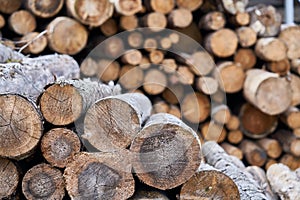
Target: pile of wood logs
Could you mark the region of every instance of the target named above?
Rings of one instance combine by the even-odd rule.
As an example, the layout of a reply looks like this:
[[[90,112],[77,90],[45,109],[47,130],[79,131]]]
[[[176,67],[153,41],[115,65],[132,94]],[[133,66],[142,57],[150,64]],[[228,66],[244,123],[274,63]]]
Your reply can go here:
[[[282,17],[272,5],[247,6],[249,0],[80,0],[0,0],[0,199],[130,199],[134,200],[149,199],[300,199],[300,25],[282,25]]]

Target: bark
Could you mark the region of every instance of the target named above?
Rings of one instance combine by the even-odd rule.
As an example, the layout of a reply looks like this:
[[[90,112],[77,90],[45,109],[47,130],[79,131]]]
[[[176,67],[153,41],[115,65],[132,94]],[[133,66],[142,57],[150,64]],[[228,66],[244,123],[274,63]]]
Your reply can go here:
[[[279,39],[283,41],[286,45],[288,49],[287,50],[287,57],[290,59],[299,59],[300,57],[300,47],[299,43],[300,37],[300,26],[291,26],[281,31],[279,35]]]

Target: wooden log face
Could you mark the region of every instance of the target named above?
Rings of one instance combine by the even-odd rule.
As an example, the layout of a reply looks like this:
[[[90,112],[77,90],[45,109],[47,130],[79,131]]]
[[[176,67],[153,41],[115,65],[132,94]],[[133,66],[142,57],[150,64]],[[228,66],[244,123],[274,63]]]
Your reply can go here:
[[[0,198],[8,197],[14,193],[17,187],[19,180],[19,175],[16,166],[10,161],[8,159],[0,158]]]
[[[299,26],[295,26],[293,27],[289,27],[285,29],[280,33],[279,38],[280,39],[286,44],[288,49],[287,53],[287,57],[290,59],[295,59],[300,58],[300,46],[299,42],[300,38],[300,28]]]
[[[53,17],[55,15],[60,11],[63,6],[64,2],[63,0],[27,0],[26,3],[26,5],[32,13],[40,17],[45,18]]]
[[[22,0],[0,0],[0,6],[1,4],[0,11],[1,12],[6,14],[10,14],[19,9],[22,3]]]
[[[23,97],[16,95],[0,95],[0,100],[0,156],[12,158],[16,159],[20,159],[27,156],[37,145],[41,137],[43,128],[42,121],[41,117],[34,104],[27,100]]]

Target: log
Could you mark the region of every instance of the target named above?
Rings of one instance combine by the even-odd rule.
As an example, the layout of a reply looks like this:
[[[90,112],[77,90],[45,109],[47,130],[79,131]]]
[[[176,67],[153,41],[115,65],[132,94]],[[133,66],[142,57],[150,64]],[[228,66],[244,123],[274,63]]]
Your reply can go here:
[[[194,175],[200,164],[201,157],[200,150],[200,142],[196,133],[180,120],[172,115],[164,113],[160,113],[151,116],[143,128],[135,138],[129,150],[138,155],[135,156],[134,171],[140,180],[150,186],[163,190],[174,188],[184,183]]]
[[[142,10],[142,0],[113,0],[113,1],[115,8],[115,9],[119,14],[127,16],[133,15],[137,13]]]
[[[240,126],[240,121],[239,117],[233,114],[231,114],[227,123],[226,124],[226,128],[231,131],[238,130]]]
[[[193,18],[191,11],[187,9],[183,8],[176,8],[178,9],[173,9],[168,16],[168,19],[169,25],[173,27],[184,28],[188,27],[192,22]]]
[[[127,40],[128,40],[128,43],[130,47],[135,48],[141,48],[144,41],[144,36],[139,32],[133,32],[131,33],[130,33]],[[144,58],[146,58],[145,55]],[[132,29],[134,29],[133,27]]]
[[[169,37],[171,41],[173,44],[177,44],[179,41],[180,37],[178,33],[170,33]]]
[[[163,59],[163,60],[160,66],[159,65],[160,69],[161,69],[165,72],[170,74],[174,73],[177,69],[178,66],[175,59],[170,58],[167,58]]]
[[[220,86],[218,89],[214,94],[210,95],[210,96],[212,100],[212,102],[221,104],[225,102],[226,100],[226,96],[223,90],[220,89]]]
[[[92,77],[96,75],[97,74],[99,65],[98,64],[95,59],[91,57],[88,57],[84,59],[81,63],[80,67],[80,71],[83,76]]]
[[[297,74],[300,75],[300,59],[292,59],[290,63],[291,65],[291,70]]]
[[[218,4],[219,8],[221,5],[223,9],[230,14],[234,15],[239,12],[245,12],[245,9],[248,4],[248,0],[238,0],[234,1],[230,0],[220,0],[216,2],[220,3]]]
[[[175,5],[175,0],[167,0],[163,1],[159,0],[148,0],[150,1],[145,1],[146,6],[147,6],[152,10],[156,12],[162,13],[163,14],[167,14],[169,13],[174,9]],[[148,3],[149,5],[146,4]]]
[[[217,123],[221,125],[223,125],[227,123],[228,123],[229,120],[231,116],[231,112],[228,106],[223,104],[221,105],[217,105],[212,108],[211,114],[211,118]]]
[[[5,26],[6,22],[4,17],[2,17],[4,16],[0,14],[0,29],[1,29]],[[0,37],[1,39],[1,35]]]
[[[205,30],[211,31],[215,31],[225,27],[226,21],[226,19],[224,14],[221,12],[217,11],[213,11],[206,14],[200,19],[199,23],[199,27]]]
[[[20,35],[24,35],[30,32],[33,32],[36,28],[36,20],[33,15],[29,12],[25,10],[18,10],[20,11],[16,11],[9,16],[8,23],[11,30]]]
[[[237,13],[229,18],[230,23],[233,24],[233,25],[238,27],[239,26],[245,26],[249,25],[250,21],[250,14],[247,12],[237,12]]]
[[[245,170],[250,173],[253,177],[258,183],[259,185],[263,186],[264,190],[264,194],[266,195],[267,199],[277,200],[278,198],[278,197],[274,192],[271,187],[269,183],[265,172],[262,168],[255,166],[247,166]]]
[[[182,54],[181,56],[183,57],[184,61],[184,63],[188,65],[194,74],[198,76],[203,76],[207,75],[211,72],[213,71],[213,70],[216,66],[212,57],[212,56],[205,51],[197,51],[190,55],[188,54]]]
[[[244,170],[245,166],[241,162],[237,162],[236,158],[225,153],[225,151],[215,142],[212,141],[204,143],[202,146],[202,152],[206,159],[207,163],[218,169],[228,176],[234,181],[238,188],[240,195],[240,199],[267,199],[263,192],[263,190],[257,183],[249,173]]]
[[[229,143],[233,144],[237,144],[241,142],[243,140],[244,136],[243,137],[243,132],[239,130],[231,130],[233,131],[229,131],[227,135],[227,139]]]
[[[67,9],[70,15],[71,15],[82,23],[86,25],[88,25],[92,27],[96,27],[101,25],[113,15],[114,7],[112,3],[108,0],[98,0],[82,1],[70,0],[66,0],[66,3]]]
[[[10,14],[16,11],[21,7],[22,1],[23,0],[0,0],[0,6],[1,4],[0,11],[1,12],[5,14]]]
[[[245,26],[238,28],[236,31],[237,36],[239,41],[239,43],[243,48],[248,47],[249,47],[255,44],[257,40],[257,35],[255,31],[250,27],[243,27]]]
[[[211,95],[216,93],[218,90],[219,85],[217,80],[215,78],[207,76],[201,76],[203,77],[196,78],[195,85],[196,88],[200,91],[207,95]]]
[[[265,164],[265,171],[267,171],[270,166],[274,164],[278,163],[278,161],[273,159],[268,158]]]
[[[169,105],[163,100],[159,98],[160,99],[155,99],[153,103],[153,105],[152,114],[161,113],[168,113],[170,109]]]
[[[209,100],[207,96],[201,93],[197,92],[193,93],[186,94],[181,104],[181,108],[182,112],[184,118],[188,120],[189,122],[196,123],[202,122],[206,120],[210,113],[210,108],[211,108]]]
[[[300,138],[300,128],[295,129],[293,131],[294,135],[298,138]]]
[[[146,72],[144,79],[143,86],[143,88],[147,94],[152,95],[156,95],[162,93],[167,85],[167,79],[165,74],[159,70],[157,69],[150,69],[150,70]]]
[[[236,200],[240,199],[239,191],[237,186],[232,179],[223,173],[215,170],[203,170],[194,175],[194,176],[185,183],[183,185],[180,191],[180,200],[203,199],[229,199]]]
[[[155,40],[157,39],[151,38],[146,38],[144,41],[143,47],[146,51],[150,52],[157,49],[158,45],[157,41]]]
[[[164,38],[160,39],[159,43],[160,43],[161,48],[165,50],[170,49],[172,46],[172,42],[170,38],[168,37],[162,37]]]
[[[242,151],[244,154],[246,160],[249,165],[259,166],[260,167],[264,165],[267,159],[267,155],[265,151],[265,150],[260,147],[254,142],[250,140],[245,139],[240,143],[239,147]]]
[[[212,33],[207,36],[204,42],[205,49],[214,55],[223,58],[228,57],[234,54],[237,48],[238,44],[238,39],[236,33],[231,30],[227,28],[226,28],[218,30]]]
[[[272,138],[273,138],[279,141],[281,145],[284,152],[293,154],[295,156],[299,157],[300,155],[300,138],[296,138],[292,131],[286,130],[281,129],[272,134]]]
[[[111,18],[107,20],[100,26],[101,33],[102,32],[106,37],[115,35],[118,31],[118,26],[116,20],[113,19],[113,18]]]
[[[70,18],[61,16],[56,18],[48,24],[47,29],[48,46],[54,51],[61,53],[73,55],[76,54],[82,50],[86,45],[88,37],[88,33],[85,28],[85,27],[75,20]],[[71,33],[73,34],[68,34]]]
[[[137,28],[139,24],[138,19],[136,15],[132,15],[128,16],[121,16],[120,19],[120,27],[124,30],[132,30]]]
[[[145,121],[150,115],[152,106],[150,100],[145,96],[141,94],[135,93],[129,93],[105,98],[98,101],[92,106],[89,109],[86,114],[84,122],[84,133],[82,136],[82,138],[98,150],[104,152],[109,152],[120,149],[124,149],[128,147],[141,129],[142,125]]]
[[[218,80],[219,85],[222,90],[223,90],[227,93],[235,93],[241,90],[243,87],[246,75],[242,67],[230,61],[227,61],[217,64],[217,68],[214,71],[213,77],[217,80]]]
[[[273,164],[273,165],[269,167],[266,174],[270,184],[275,193],[278,194],[281,199],[299,199],[300,197],[300,184],[299,179],[294,171],[291,171],[286,165],[280,164]]]
[[[253,104],[263,112],[270,115],[275,115],[285,112],[291,104],[292,97],[292,93],[291,88],[289,84],[285,79],[279,78],[279,74],[272,73],[257,69],[247,70],[246,79],[244,83],[244,88],[243,93],[246,99]],[[278,98],[279,95],[282,98]],[[276,88],[276,90],[273,89]]]
[[[76,155],[72,162],[68,164],[64,172],[64,177],[66,184],[66,189],[68,193],[72,200],[83,199],[100,199],[123,200],[127,199],[133,195],[134,191],[135,185],[133,177],[131,173],[131,166],[129,160],[128,153],[89,153],[83,152]]]
[[[225,151],[228,155],[234,156],[241,160],[243,159],[243,152],[237,147],[230,144],[226,142],[223,142],[221,145],[221,146]]]
[[[143,20],[143,25],[147,27],[152,31],[154,32],[158,32],[166,28],[167,24],[167,19],[165,15],[161,13],[157,12],[151,12],[149,13],[143,17],[142,22]]]
[[[253,28],[258,34],[258,36],[263,37],[270,37],[275,36],[279,33],[282,20],[281,14],[276,10],[276,8],[271,5],[267,5],[259,4],[259,5],[252,7],[248,8],[246,12],[249,12],[251,17],[249,26]]]
[[[22,45],[26,45],[27,46],[22,52],[26,54],[31,54],[29,53],[35,54],[39,54],[44,51],[44,50],[47,46],[47,40],[46,36],[42,35],[42,33],[36,32],[32,32],[25,34],[20,40],[22,43]]]
[[[195,77],[193,72],[191,71],[189,67],[184,65],[179,65],[177,71],[176,76],[178,76],[178,78],[179,82],[183,84],[184,85],[192,85],[194,82],[194,77]]]
[[[124,88],[128,90],[134,90],[138,88],[143,85],[144,78],[144,74],[143,70],[139,67],[134,66],[130,65],[125,65],[121,68],[120,73],[119,82],[122,86]]]
[[[257,59],[255,54],[253,50],[248,48],[241,48],[237,50],[237,51],[234,55],[234,61],[236,64],[240,64],[241,67],[245,70],[247,70],[253,68],[255,66]]]
[[[101,44],[104,44],[99,46],[105,48],[103,49],[105,56],[109,57],[107,58],[115,59],[119,57],[123,54],[125,50],[124,43],[123,39],[117,36],[112,36],[107,39]],[[102,49],[98,49],[101,50],[102,52]]]
[[[123,63],[131,65],[136,65],[140,64],[140,63],[142,59],[142,54],[139,50],[133,49],[126,51],[122,57],[121,59]]]
[[[222,126],[218,124],[213,121],[205,123],[201,128],[201,131],[202,135],[206,142],[207,141],[216,141],[218,143],[222,143],[226,138],[227,133],[226,129]]]
[[[285,154],[280,158],[279,162],[283,164],[288,166],[291,170],[295,170],[300,167],[300,161],[299,157],[295,157],[294,155],[290,154]]]
[[[274,116],[266,114],[262,112],[258,109],[252,105],[248,103],[247,103],[242,106],[242,107],[239,115],[241,123],[241,129],[245,135],[251,138],[257,139],[258,138],[263,138],[272,133],[276,128],[278,123],[278,119],[277,116]]]
[[[275,61],[267,63],[266,66],[267,69],[272,72],[275,73],[279,74],[281,76],[285,76],[289,74],[290,72],[290,63],[288,59],[286,58],[284,59],[279,61]]]
[[[56,125],[67,125],[79,119],[94,102],[100,99],[108,96],[120,94],[120,90],[121,90],[119,85],[115,85],[110,81],[109,85],[103,84],[96,81],[92,81],[89,79],[84,79],[82,80],[59,80],[55,83],[47,87],[45,91],[41,96],[39,103],[41,111],[45,119],[50,123]]]
[[[144,190],[136,190],[133,196],[127,200],[146,200],[144,199],[151,200],[169,200],[169,198],[163,193],[159,191],[146,189]]]
[[[275,139],[268,138],[264,138],[257,141],[257,142],[260,147],[264,149],[268,156],[269,157],[275,159],[279,158],[282,152],[282,148],[280,142]]]
[[[164,53],[160,50],[154,50],[150,52],[149,57],[151,63],[155,65],[157,65],[161,63],[164,59]]]
[[[13,162],[9,160],[4,158],[0,158],[0,169],[1,173],[0,186],[0,198],[3,199],[11,197],[15,192],[17,188],[19,181],[19,173],[17,168]]]
[[[300,26],[291,26],[281,31],[279,35],[279,39],[281,40],[286,44],[287,48],[287,57],[290,59],[299,59],[300,57],[300,46],[298,40],[299,42],[300,36]]]
[[[268,37],[270,38],[260,38],[256,43],[255,48],[255,52],[258,57],[265,61],[279,61],[285,59],[287,55],[287,47],[284,43],[284,42],[278,39],[273,37]]]
[[[120,68],[120,64],[116,61],[109,60],[103,59],[104,60],[99,60],[98,63],[97,78],[104,82],[108,83],[108,82],[113,80],[113,81],[118,79],[119,77]]]
[[[288,79],[290,81],[290,85],[292,92],[292,99],[291,106],[296,106],[300,104],[300,77],[294,74],[289,74]]]
[[[54,128],[56,129],[52,129],[45,134],[43,136],[41,142],[41,149],[43,157],[53,166],[61,168],[65,168],[68,162],[72,160],[74,155],[80,151],[81,145],[80,141],[77,135],[72,131],[65,128]]]
[[[281,121],[285,123],[289,128],[294,129],[300,128],[300,110],[296,107],[290,107],[288,110],[283,113],[280,117]]]
[[[36,16],[38,17],[45,18],[49,18],[54,16],[59,13],[62,8],[64,4],[64,0],[56,0],[52,1],[46,0],[26,0],[25,3],[24,2],[26,8]]]
[[[187,9],[191,11],[195,11],[196,10],[203,4],[203,0],[176,0],[176,3],[177,7]]]
[[[180,119],[182,116],[181,115],[181,111],[179,107],[175,105],[171,105],[170,104],[168,113],[175,116],[176,117]]]
[[[14,159],[19,160],[27,157],[32,154],[37,146],[42,135],[43,127],[42,117],[36,106],[33,102],[26,98],[22,96],[14,94],[0,94],[0,103],[1,107],[0,112],[0,139],[1,143],[0,147],[0,156]]]
[[[23,193],[27,200],[28,199],[55,199],[59,200],[63,199],[65,193],[64,189],[65,185],[62,174],[58,169],[54,168],[47,164],[42,163],[33,167],[26,172],[22,181],[22,189]]]
[[[169,84],[164,91],[163,90],[162,96],[168,103],[173,104],[179,104],[177,103],[181,102],[182,98],[184,95],[184,88],[182,84]]]

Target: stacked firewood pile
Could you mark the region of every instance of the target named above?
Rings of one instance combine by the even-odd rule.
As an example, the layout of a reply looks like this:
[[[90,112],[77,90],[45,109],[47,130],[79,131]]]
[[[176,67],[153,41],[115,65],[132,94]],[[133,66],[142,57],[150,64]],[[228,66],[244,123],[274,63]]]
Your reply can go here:
[[[283,25],[281,16],[274,7],[266,5],[247,7],[248,0],[80,0],[0,0],[0,198],[9,199],[180,199],[300,199],[300,26]]]

